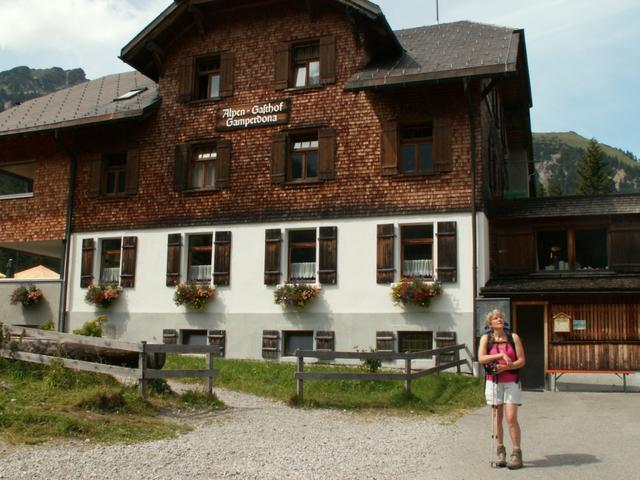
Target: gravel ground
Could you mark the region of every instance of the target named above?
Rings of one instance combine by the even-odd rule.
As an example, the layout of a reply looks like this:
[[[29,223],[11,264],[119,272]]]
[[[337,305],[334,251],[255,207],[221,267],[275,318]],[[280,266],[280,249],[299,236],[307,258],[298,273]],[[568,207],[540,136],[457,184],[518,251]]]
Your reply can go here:
[[[230,408],[190,420],[197,424],[195,430],[178,438],[132,445],[103,446],[87,443],[30,446],[15,448],[0,446],[0,479],[209,479],[226,478],[249,479],[410,479],[425,474],[425,459],[433,455],[440,437],[451,434],[455,427],[437,419],[420,416],[396,416],[329,410],[306,410],[287,407],[281,403],[217,388],[215,393]],[[437,465],[432,465],[428,470],[437,471]]]

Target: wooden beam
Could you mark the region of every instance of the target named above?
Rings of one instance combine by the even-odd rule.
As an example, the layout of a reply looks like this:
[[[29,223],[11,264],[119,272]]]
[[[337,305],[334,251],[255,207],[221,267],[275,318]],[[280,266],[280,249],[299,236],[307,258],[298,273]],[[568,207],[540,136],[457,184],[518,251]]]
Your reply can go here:
[[[95,337],[87,337],[79,335],[49,331],[31,328],[14,326],[10,325],[5,325],[11,334],[17,336],[25,336],[42,339],[51,340],[56,340],[75,344],[92,346],[104,348],[108,348],[118,350],[124,350],[134,352],[141,352],[143,347],[139,344]]]
[[[164,71],[164,62],[165,56],[164,51],[158,44],[153,41],[148,41],[145,45],[146,50],[150,51],[155,67],[158,72],[159,76],[162,76]]]
[[[188,6],[188,11],[191,15],[197,29],[201,36],[204,36],[206,32],[205,31],[204,16],[201,11],[199,7],[198,7],[192,3]]]

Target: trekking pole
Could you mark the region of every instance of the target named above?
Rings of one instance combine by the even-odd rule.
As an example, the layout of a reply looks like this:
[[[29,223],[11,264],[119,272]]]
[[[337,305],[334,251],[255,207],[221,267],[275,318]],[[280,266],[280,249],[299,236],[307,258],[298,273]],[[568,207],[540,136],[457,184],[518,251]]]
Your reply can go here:
[[[495,375],[491,377],[492,385],[493,383],[492,390],[492,424],[491,447],[490,464],[491,468],[497,468],[497,462],[495,457],[497,450],[497,433],[496,429],[497,409],[497,398],[496,400],[497,392],[496,377]]]

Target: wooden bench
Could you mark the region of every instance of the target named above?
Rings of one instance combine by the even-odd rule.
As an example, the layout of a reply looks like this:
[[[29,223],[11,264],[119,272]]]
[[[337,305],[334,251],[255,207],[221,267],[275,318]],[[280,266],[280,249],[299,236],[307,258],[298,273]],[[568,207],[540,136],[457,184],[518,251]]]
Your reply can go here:
[[[554,391],[557,391],[557,380],[565,374],[614,374],[623,380],[623,391],[626,392],[627,390],[627,384],[626,379],[627,375],[635,373],[634,371],[630,370],[582,370],[560,369],[549,369],[544,371],[547,374],[552,374],[554,379]]]

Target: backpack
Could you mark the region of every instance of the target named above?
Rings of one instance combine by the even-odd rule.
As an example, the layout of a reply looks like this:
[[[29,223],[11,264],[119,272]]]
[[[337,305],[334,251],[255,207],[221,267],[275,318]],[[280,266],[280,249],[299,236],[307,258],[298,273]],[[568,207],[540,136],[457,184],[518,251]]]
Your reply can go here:
[[[484,364],[485,374],[491,376],[495,375],[495,371],[493,370],[498,363],[493,362],[485,365]],[[487,349],[488,354],[494,346],[494,339],[492,331],[491,333],[487,333],[488,338]],[[514,342],[512,333],[510,331],[506,331],[507,339],[508,343],[512,346],[513,350],[516,351],[515,342]],[[520,368],[515,370],[509,370],[516,375],[516,383],[520,382]]]

